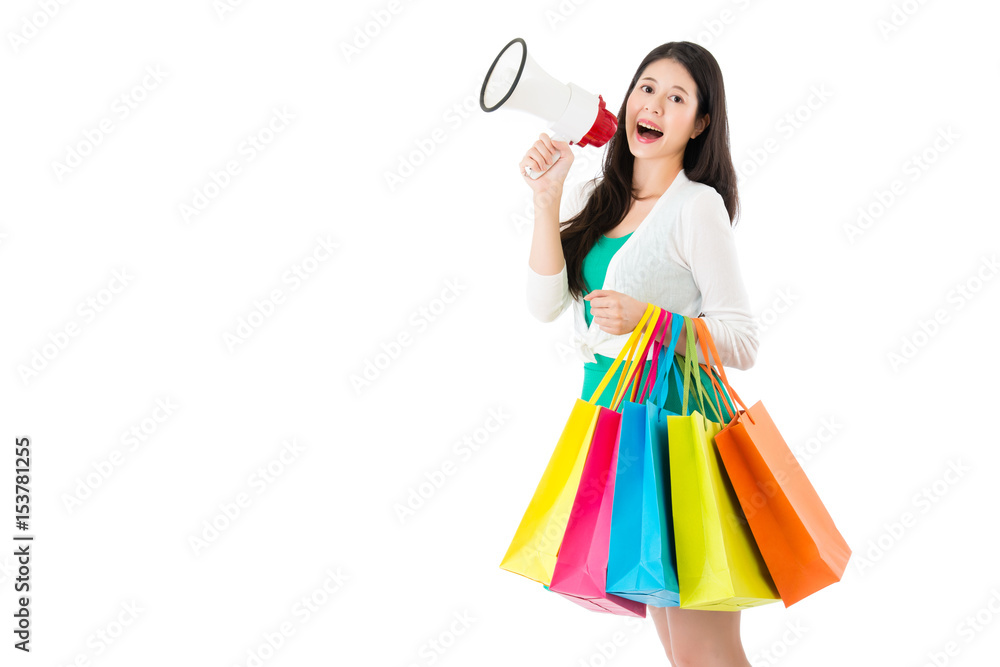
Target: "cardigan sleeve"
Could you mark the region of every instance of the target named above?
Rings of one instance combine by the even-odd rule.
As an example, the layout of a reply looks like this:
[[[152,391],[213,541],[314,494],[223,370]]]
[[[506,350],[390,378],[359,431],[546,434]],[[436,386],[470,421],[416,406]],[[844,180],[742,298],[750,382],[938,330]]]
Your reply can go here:
[[[701,294],[702,318],[715,343],[723,366],[743,370],[751,368],[755,363],[759,344],[759,328],[752,316],[748,294],[743,281],[738,259],[734,232],[722,196],[715,190],[709,187],[690,201],[686,214],[684,242],[686,258],[695,283]],[[698,344],[699,363],[707,363]]]
[[[560,316],[573,301],[568,285],[568,271],[565,261],[559,274],[549,275],[539,274],[528,265],[526,279],[526,294],[528,310],[534,317],[542,322],[551,322]],[[591,189],[589,181],[584,181],[566,190],[560,206],[560,221],[566,221],[578,214],[585,205]]]

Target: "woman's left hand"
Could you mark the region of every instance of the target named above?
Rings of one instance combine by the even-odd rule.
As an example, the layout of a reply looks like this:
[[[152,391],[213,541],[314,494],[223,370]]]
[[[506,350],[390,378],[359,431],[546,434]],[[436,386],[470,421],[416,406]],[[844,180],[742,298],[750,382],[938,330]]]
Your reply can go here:
[[[631,333],[645,312],[648,304],[616,291],[603,289],[590,291],[583,299],[591,301],[591,314],[601,330],[613,335],[621,335]]]

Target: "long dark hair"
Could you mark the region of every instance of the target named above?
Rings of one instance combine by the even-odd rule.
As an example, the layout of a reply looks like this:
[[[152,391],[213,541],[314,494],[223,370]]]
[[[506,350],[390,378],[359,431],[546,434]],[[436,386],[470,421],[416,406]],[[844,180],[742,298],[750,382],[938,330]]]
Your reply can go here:
[[[650,63],[665,58],[670,58],[685,67],[695,82],[697,89],[696,119],[710,114],[708,127],[686,145],[683,160],[683,168],[688,179],[713,186],[723,198],[732,224],[737,216],[739,207],[735,169],[731,158],[724,86],[721,70],[714,56],[702,46],[689,42],[670,42],[661,45],[650,52],[637,68],[618,113],[619,124],[606,149],[603,167],[603,178],[579,213],[562,225],[560,235],[567,268],[569,289],[575,299],[582,298],[585,288],[582,276],[583,259],[601,236],[615,227],[623,220],[637,194],[632,185],[634,158],[628,146],[625,118],[628,98],[642,73]]]

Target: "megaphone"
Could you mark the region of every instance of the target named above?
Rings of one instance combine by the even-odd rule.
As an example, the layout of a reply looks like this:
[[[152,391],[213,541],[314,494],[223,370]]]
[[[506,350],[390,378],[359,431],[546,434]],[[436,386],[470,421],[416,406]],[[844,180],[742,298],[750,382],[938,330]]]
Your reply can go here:
[[[546,119],[550,124],[554,139],[582,146],[603,146],[613,135],[617,127],[617,117],[605,108],[603,97],[590,93],[574,83],[563,84],[547,73],[528,55],[525,41],[521,38],[514,38],[502,49],[493,62],[482,84],[479,103],[483,112],[491,112],[500,108],[521,110]],[[526,166],[525,174],[536,180],[544,171],[536,173]]]

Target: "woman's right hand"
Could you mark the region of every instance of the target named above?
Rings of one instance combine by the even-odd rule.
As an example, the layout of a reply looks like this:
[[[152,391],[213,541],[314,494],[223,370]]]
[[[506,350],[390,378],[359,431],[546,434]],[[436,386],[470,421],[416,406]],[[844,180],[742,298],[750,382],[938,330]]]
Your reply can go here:
[[[541,133],[538,139],[527,152],[519,164],[520,171],[523,178],[536,195],[551,191],[555,186],[560,192],[574,158],[570,145],[566,142],[553,140],[547,134]],[[535,180],[525,174],[525,167],[529,167],[533,172],[537,173],[547,168],[549,169]],[[553,162],[553,155],[557,150],[560,154],[558,159]]]

